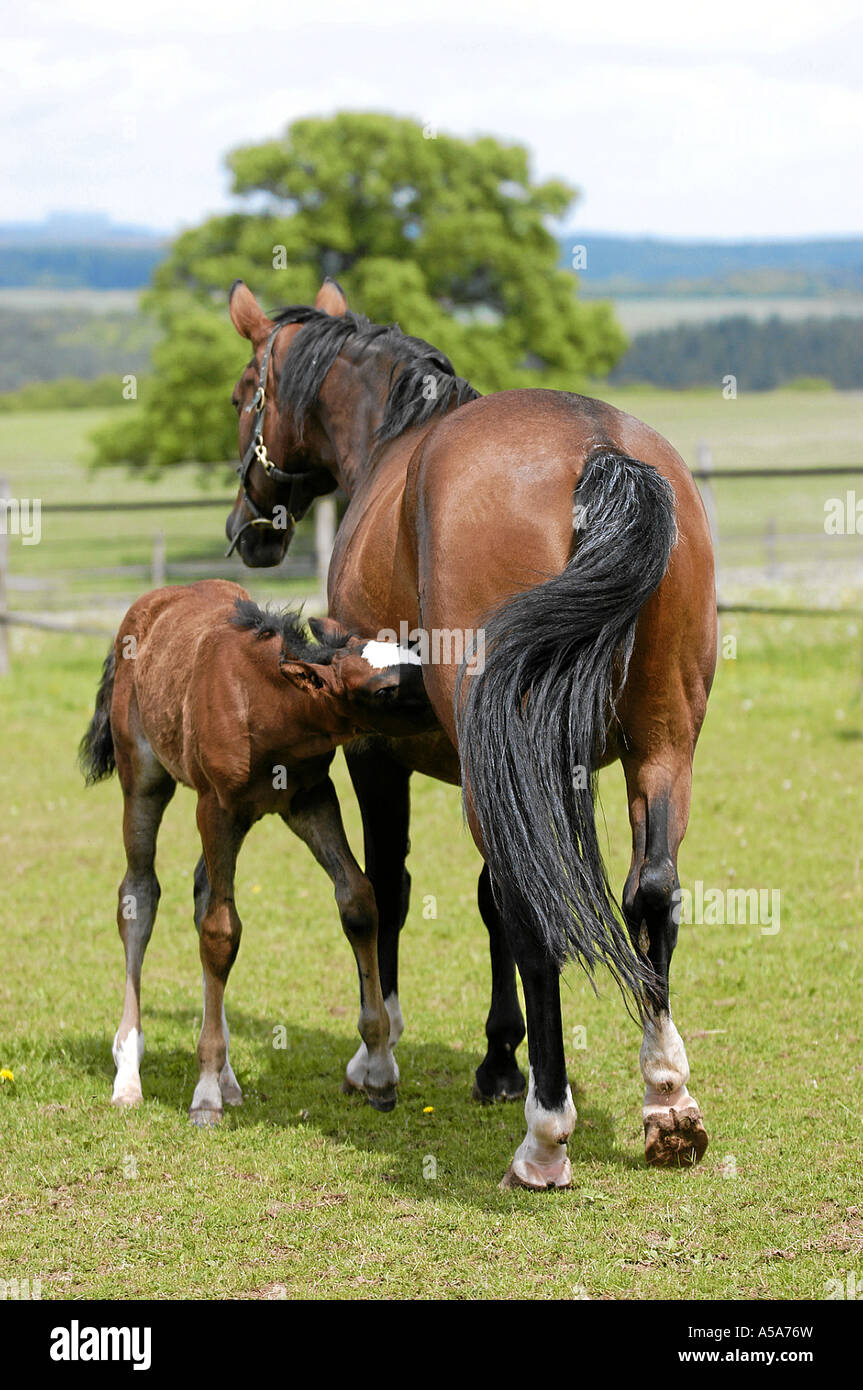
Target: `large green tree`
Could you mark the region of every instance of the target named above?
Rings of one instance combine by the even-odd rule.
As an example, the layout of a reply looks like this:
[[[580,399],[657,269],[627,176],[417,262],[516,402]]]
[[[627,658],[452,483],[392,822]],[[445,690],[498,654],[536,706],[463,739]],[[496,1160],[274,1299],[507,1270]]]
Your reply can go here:
[[[578,302],[573,274],[559,268],[559,246],[547,227],[549,217],[561,217],[573,203],[577,191],[559,181],[533,182],[526,149],[487,137],[465,141],[407,120],[381,114],[341,113],[329,119],[302,119],[290,125],[281,139],[235,150],[228,158],[234,193],[249,200],[249,210],[213,218],[177,237],[142,303],[161,329],[151,379],[140,403],[97,437],[98,457],[152,467],[192,459],[208,462],[234,456],[237,430],[227,397],[246,355],[227,317],[227,291],[234,278],[243,278],[267,306],[312,302],[324,276],[334,276],[344,286],[350,306],[378,322],[398,321],[406,332],[426,338],[449,354],[459,372],[483,391],[535,385],[574,389],[607,372],[622,354],[626,342],[607,304]]]

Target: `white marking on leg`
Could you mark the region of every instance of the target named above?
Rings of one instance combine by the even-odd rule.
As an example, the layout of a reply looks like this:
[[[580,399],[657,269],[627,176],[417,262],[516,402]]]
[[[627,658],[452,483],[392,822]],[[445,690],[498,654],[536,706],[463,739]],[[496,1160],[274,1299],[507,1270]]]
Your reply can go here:
[[[367,1074],[369,1058],[367,1046],[363,1041],[346,1067],[346,1076],[349,1083],[357,1089],[363,1089]],[[389,1039],[389,1048],[392,1053],[403,1032],[404,1024],[397,993],[393,992],[384,1000],[390,1026]],[[393,1065],[395,1069],[395,1084],[398,1084],[400,1076],[398,1065],[393,1055]]]
[[[226,1059],[219,1076],[219,1083],[223,1103],[234,1105],[240,1105],[243,1101],[242,1091],[230,1063],[229,1056],[230,1037],[223,1001],[222,1008],[222,1026],[226,1049]]]
[[[361,654],[364,660],[375,669],[384,669],[393,665],[408,664],[422,665],[421,659],[417,652],[394,643],[372,640],[367,643],[363,649]]]
[[[393,992],[385,998],[385,1005],[390,1022],[389,1045],[391,1049],[394,1049],[403,1033],[404,1023],[397,993]]]
[[[144,1035],[133,1027],[121,1043],[118,1030],[112,1045],[112,1053],[116,1068],[112,1097],[112,1102],[119,1105],[130,1105],[143,1098],[140,1077],[140,1066],[144,1052]]]
[[[640,1053],[640,1063],[645,1085],[644,1107],[667,1109],[688,1098],[687,1084],[690,1071],[684,1044],[669,1012],[665,1011],[657,1015],[647,1014],[645,1018],[643,1037]]]
[[[528,1132],[515,1154],[509,1172],[519,1182],[529,1187],[568,1186],[571,1182],[571,1166],[565,1147],[575,1125],[577,1114],[568,1083],[562,1107],[554,1111],[545,1109],[537,1099],[533,1069],[531,1066],[525,1110]]]

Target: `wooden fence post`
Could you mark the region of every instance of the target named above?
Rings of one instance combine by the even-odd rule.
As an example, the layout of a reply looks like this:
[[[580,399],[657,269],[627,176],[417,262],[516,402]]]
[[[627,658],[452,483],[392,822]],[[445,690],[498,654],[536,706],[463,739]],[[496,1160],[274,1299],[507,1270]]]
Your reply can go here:
[[[7,588],[8,548],[8,510],[5,504],[11,494],[8,480],[3,476],[0,480],[0,677],[7,675],[9,671],[8,626],[5,620],[8,611]]]
[[[328,573],[333,549],[336,527],[336,507],[333,497],[323,497],[318,500],[315,507],[315,544],[318,580],[323,603],[326,607]]]
[[[164,586],[166,581],[166,540],[164,531],[160,530],[154,535],[151,566],[152,572],[152,588],[156,589]]]
[[[698,481],[705,507],[714,551],[716,572],[719,573],[719,529],[718,516],[712,484],[709,477]],[[696,447],[697,469],[711,475],[713,471],[713,461],[712,448],[703,440],[699,440]]]

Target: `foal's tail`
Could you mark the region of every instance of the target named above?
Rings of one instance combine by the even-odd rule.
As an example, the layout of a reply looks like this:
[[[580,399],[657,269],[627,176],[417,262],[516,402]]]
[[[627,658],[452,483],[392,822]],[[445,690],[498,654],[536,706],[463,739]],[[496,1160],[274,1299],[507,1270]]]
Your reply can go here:
[[[578,959],[592,977],[596,963],[606,963],[619,985],[640,1000],[651,966],[637,956],[617,915],[597,836],[594,813],[596,777],[616,699],[625,682],[639,611],[664,577],[676,536],[674,491],[653,467],[605,448],[588,459],[575,494],[576,551],[564,572],[502,604],[487,622],[485,667],[475,675],[460,674],[457,701],[458,738],[464,783],[476,813],[501,915],[527,927],[546,954],[561,968],[567,959]]]
[[[110,721],[110,714],[115,672],[115,653],[113,643],[104,661],[101,680],[97,692],[95,710],[89,726],[79,746],[79,764],[88,786],[112,775],[116,767],[114,746]]]

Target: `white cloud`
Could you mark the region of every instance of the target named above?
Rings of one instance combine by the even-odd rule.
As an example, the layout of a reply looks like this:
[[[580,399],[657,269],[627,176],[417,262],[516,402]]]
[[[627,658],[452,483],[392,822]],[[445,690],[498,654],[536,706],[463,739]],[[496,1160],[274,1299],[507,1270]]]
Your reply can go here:
[[[309,13],[286,0],[258,0],[251,8],[210,0],[155,0],[126,7],[111,0],[78,0],[73,14],[58,0],[37,0],[7,20],[0,78],[0,179],[12,195],[3,217],[33,218],[52,208],[102,208],[120,219],[173,228],[228,206],[228,185],[222,157],[234,145],[275,135],[291,118],[340,109],[384,109],[431,119],[459,134],[490,131],[531,146],[539,173],[562,175],[584,190],[577,221],[595,228],[687,235],[766,235],[863,231],[863,200],[857,170],[863,96],[857,65],[863,31],[854,0],[823,0],[819,5],[732,0],[713,8],[688,3],[524,6],[523,0],[437,0],[428,9],[380,0],[364,18],[353,0],[323,0]]]

